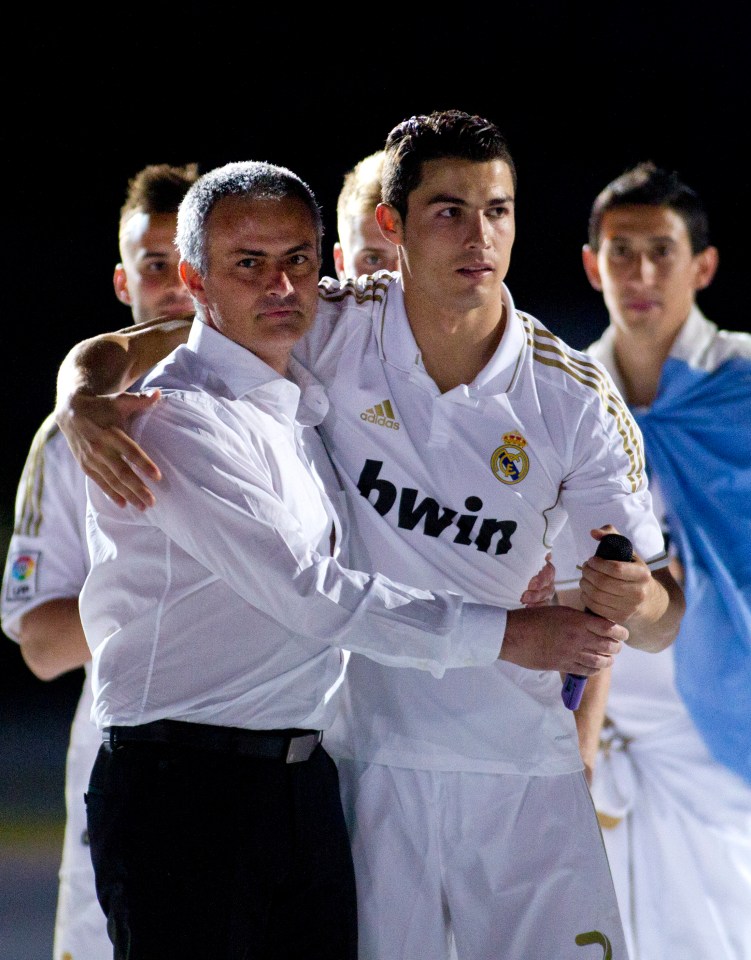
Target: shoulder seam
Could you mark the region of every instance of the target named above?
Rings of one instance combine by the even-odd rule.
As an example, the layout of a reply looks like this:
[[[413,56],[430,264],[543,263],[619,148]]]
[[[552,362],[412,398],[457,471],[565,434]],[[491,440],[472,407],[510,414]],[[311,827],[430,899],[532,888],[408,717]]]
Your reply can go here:
[[[558,337],[543,327],[537,327],[528,316],[518,313],[524,326],[528,345],[532,351],[533,360],[546,366],[557,368],[587,389],[594,391],[600,398],[606,410],[612,417],[622,441],[624,450],[629,460],[630,468],[627,478],[633,493],[642,486],[645,465],[643,448],[636,431],[636,424],[625,403],[618,393],[612,389],[612,383],[595,362],[572,350]]]

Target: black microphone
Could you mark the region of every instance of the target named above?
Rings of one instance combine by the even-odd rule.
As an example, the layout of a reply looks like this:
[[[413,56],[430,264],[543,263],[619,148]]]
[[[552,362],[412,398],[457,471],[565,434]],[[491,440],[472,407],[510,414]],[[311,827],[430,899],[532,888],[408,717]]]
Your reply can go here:
[[[632,542],[625,536],[618,534],[606,534],[600,541],[594,555],[604,559],[625,562],[634,562]],[[561,692],[563,702],[568,709],[575,710],[579,707],[587,679],[588,677],[569,673],[566,677]],[[593,612],[585,608],[585,612]]]

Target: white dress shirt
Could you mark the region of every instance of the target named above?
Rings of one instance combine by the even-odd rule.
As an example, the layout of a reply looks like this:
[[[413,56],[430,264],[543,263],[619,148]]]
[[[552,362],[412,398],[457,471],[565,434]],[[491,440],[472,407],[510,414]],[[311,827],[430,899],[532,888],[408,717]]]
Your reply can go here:
[[[159,459],[164,477],[155,489],[156,505],[145,512],[117,506],[90,482],[87,527],[92,567],[80,598],[82,620],[93,656],[94,718],[98,726],[142,724],[162,717],[254,729],[297,727],[325,729],[331,722],[350,649],[385,664],[422,668],[440,677],[446,667],[492,663],[498,655],[505,626],[505,611],[463,602],[457,593],[405,587],[379,575],[348,570],[339,562],[340,522],[324,488],[338,490],[335,474],[315,429],[329,408],[321,386],[292,361],[298,384],[281,377],[252,353],[197,320],[186,343],[162,362],[143,384],[162,388],[163,399],[135,422],[132,437]],[[338,533],[331,556],[332,528]]]

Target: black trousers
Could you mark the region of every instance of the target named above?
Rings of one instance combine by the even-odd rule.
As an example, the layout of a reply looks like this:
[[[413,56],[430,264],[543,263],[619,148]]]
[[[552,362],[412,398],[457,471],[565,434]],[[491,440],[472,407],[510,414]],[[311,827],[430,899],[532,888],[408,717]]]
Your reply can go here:
[[[116,960],[355,960],[357,952],[354,870],[341,806],[336,766],[320,745],[305,762],[295,763],[200,750],[184,745],[128,742],[114,747],[104,743],[95,761],[86,798],[88,826],[98,897],[105,913]]]

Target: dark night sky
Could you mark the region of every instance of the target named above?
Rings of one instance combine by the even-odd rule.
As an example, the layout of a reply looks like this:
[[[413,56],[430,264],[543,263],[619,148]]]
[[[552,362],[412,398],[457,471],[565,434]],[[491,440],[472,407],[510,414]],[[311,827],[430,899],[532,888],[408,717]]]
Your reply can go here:
[[[325,273],[334,269],[328,252],[335,238],[335,202],[343,174],[361,157],[381,147],[390,128],[409,115],[454,107],[486,115],[505,131],[518,167],[517,239],[508,281],[516,302],[580,348],[606,323],[600,298],[588,287],[579,263],[589,207],[598,190],[627,167],[645,158],[677,170],[705,196],[722,263],[713,287],[699,299],[707,313],[727,328],[749,329],[748,312],[741,286],[749,252],[745,219],[749,209],[747,31],[730,5],[711,4],[703,21],[693,19],[687,3],[623,4],[547,3],[460,5],[449,2],[444,14],[422,5],[420,20],[392,10],[366,19],[332,5],[331,16],[312,8],[294,29],[292,7],[259,16],[256,4],[142,5],[136,13],[98,13],[90,24],[25,15],[5,31],[5,53],[18,52],[20,66],[6,67],[2,130],[5,344],[0,515],[4,556],[16,485],[32,434],[53,403],[55,374],[60,361],[75,340],[129,323],[131,314],[115,300],[110,278],[117,255],[117,219],[127,179],[145,163],[198,161],[202,170],[233,160],[252,158],[286,164],[310,183],[323,207],[327,233]],[[0,642],[0,695],[27,683],[14,644]]]

